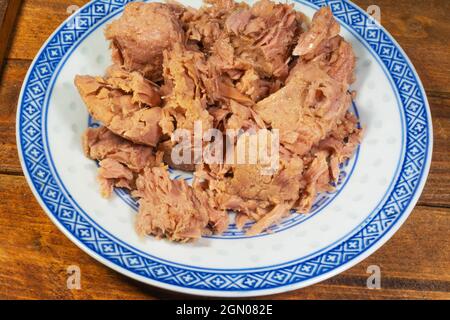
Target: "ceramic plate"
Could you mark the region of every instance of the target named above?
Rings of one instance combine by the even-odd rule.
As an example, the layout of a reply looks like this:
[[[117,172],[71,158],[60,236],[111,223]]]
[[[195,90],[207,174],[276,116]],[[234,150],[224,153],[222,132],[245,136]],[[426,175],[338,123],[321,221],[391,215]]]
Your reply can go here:
[[[430,112],[423,87],[410,61],[394,39],[355,5],[346,1],[301,0],[295,2],[296,8],[311,17],[319,6],[329,5],[342,27],[341,33],[352,45],[357,56],[356,81],[353,86],[357,96],[352,107],[362,125],[366,128],[364,140],[352,159],[341,166],[339,183],[335,192],[319,194],[310,215],[291,214],[268,232],[249,238],[232,224],[224,234],[203,238],[192,244],[176,244],[150,237],[141,238],[133,231],[137,205],[125,192],[118,190],[111,200],[101,199],[96,181],[96,164],[83,155],[79,137],[88,125],[96,126],[90,119],[73,82],[75,74],[102,75],[111,61],[107,43],[103,36],[103,27],[121,14],[126,1],[102,0],[91,2],[79,10],[60,26],[44,45],[33,62],[26,77],[19,100],[17,116],[17,142],[23,169],[32,190],[45,211],[62,232],[87,253],[106,265],[130,277],[155,286],[185,293],[214,296],[251,296],[277,293],[311,285],[344,271],[364,259],[385,243],[399,228],[411,212],[425,183],[431,159],[432,131]],[[185,173],[172,172],[174,177],[190,179]],[[180,1],[191,6],[199,6],[201,1]]]

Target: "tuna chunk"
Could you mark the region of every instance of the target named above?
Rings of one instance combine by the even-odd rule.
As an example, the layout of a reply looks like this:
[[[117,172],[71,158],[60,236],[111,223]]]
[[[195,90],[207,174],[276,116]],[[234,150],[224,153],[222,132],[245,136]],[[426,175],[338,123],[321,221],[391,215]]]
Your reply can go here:
[[[100,166],[98,177],[101,187],[103,197],[109,197],[114,186],[130,189],[134,188],[135,182],[136,174],[140,172],[147,166],[151,167],[157,165],[161,162],[161,154],[158,158],[153,155],[153,148],[135,144],[116,135],[104,127],[98,128],[88,128],[83,135],[83,148],[86,156],[94,160],[98,160]]]
[[[299,199],[300,191],[305,185],[302,179],[303,167],[303,160],[296,156],[287,152],[281,157],[279,167],[270,169],[267,165],[259,164],[248,164],[202,165],[198,166],[195,174],[197,178],[203,182],[209,190],[211,190],[220,208],[224,209],[233,210],[238,213],[239,220],[243,220],[244,216],[252,220],[259,220],[267,214],[278,204],[286,204],[291,207]],[[246,139],[250,136],[243,135],[238,139]]]
[[[304,61],[313,59],[320,62],[322,67],[326,70],[330,76],[338,81],[342,82],[353,83],[353,73],[355,66],[355,57],[351,45],[339,36],[340,26],[335,20],[329,7],[325,7],[317,11],[313,18],[311,28],[307,31],[301,34],[298,40],[298,43],[292,54],[298,56]]]
[[[100,184],[101,192],[102,196],[106,198],[110,197],[113,187],[117,187],[124,188],[131,190],[133,188],[134,180],[134,176],[132,171],[127,167],[119,162],[111,158],[107,158],[99,162],[99,167],[98,174],[97,178]]]
[[[249,220],[257,221],[247,232],[248,235],[254,235],[263,231],[287,215],[292,207],[300,213],[309,213],[317,193],[332,190],[339,176],[339,164],[351,157],[361,140],[362,132],[354,115],[347,113],[344,118],[330,133],[326,138],[319,142],[317,146],[312,148],[310,152],[301,157],[286,150],[281,150],[281,167],[272,175],[262,175],[259,165],[240,165],[217,167],[210,166],[207,171],[204,167],[198,167],[202,172],[195,172],[198,176],[207,180],[209,187],[213,192],[220,207],[236,211],[237,215],[236,224],[241,227]]]
[[[285,203],[277,205],[271,210],[259,219],[246,233],[249,236],[253,236],[258,234],[264,231],[269,227],[278,221],[279,221],[289,213],[290,205]]]
[[[312,22],[311,27],[308,31],[301,34],[297,44],[293,51],[293,55],[300,56],[309,57],[317,55],[318,51],[322,50],[326,47],[326,43],[339,34],[340,28],[339,24],[335,20],[329,7],[324,7],[315,13]]]
[[[106,76],[106,82],[113,87],[121,90],[128,94],[132,94],[132,102],[153,107],[161,104],[161,99],[158,86],[147,80],[138,72],[128,72],[118,65],[112,65],[107,69]]]
[[[218,103],[228,105],[233,100],[245,106],[251,106],[257,101],[267,96],[279,87],[279,83],[272,81],[271,77],[286,78],[288,71],[288,64],[300,27],[301,20],[294,10],[292,6],[284,4],[276,4],[267,0],[258,1],[251,9],[247,4],[226,0],[224,1],[212,1],[212,6],[205,6],[198,10],[187,11],[183,18],[188,27],[188,34],[190,39],[198,41],[205,50],[211,53],[201,68],[202,74],[202,80],[206,88],[208,103],[213,104]]]
[[[326,138],[319,142],[318,146],[313,148],[309,154],[303,158],[308,169],[304,173],[305,188],[302,189],[299,201],[293,207],[300,213],[308,213],[318,192],[331,191],[335,186],[331,183],[336,183],[339,177],[339,164],[350,158],[358,146],[361,140],[363,131],[359,127],[356,117],[348,111],[345,116]]]
[[[162,142],[158,145],[158,150],[160,150],[163,154],[163,159],[164,163],[168,165],[172,168],[184,171],[193,172],[195,169],[195,165],[193,160],[192,162],[194,163],[188,164],[175,164],[172,159],[172,150],[174,146],[174,144],[169,140]],[[182,156],[183,154],[179,155]]]
[[[245,200],[251,199],[263,201],[267,201],[272,204],[281,203],[285,201],[294,201],[298,199],[298,191],[301,186],[301,177],[303,170],[303,162],[300,158],[295,157],[281,160],[281,166],[274,175],[266,175],[262,174],[261,167],[257,165],[235,165],[232,171],[233,177],[225,179],[222,192],[238,196]],[[227,208],[230,209],[237,209],[235,208]]]
[[[162,79],[162,71],[163,51],[171,47],[173,43],[178,43],[183,41],[184,35],[178,16],[181,14],[179,6],[159,3],[146,3],[134,2],[127,5],[122,16],[117,20],[108,25],[105,32],[106,38],[111,41],[112,55],[114,62],[123,66],[130,71],[139,71],[150,80],[157,81]]]
[[[204,95],[204,88],[200,78],[199,66],[204,60],[204,55],[200,52],[188,49],[180,45],[175,45],[171,51],[166,51],[164,55],[164,76],[166,80],[166,85],[169,89],[166,99],[167,102],[164,108],[165,112],[172,116],[177,128],[190,129],[194,129],[194,121],[201,121],[205,130],[212,127],[212,117],[206,109],[206,98]]]
[[[75,83],[82,98],[93,118],[101,122],[113,132],[121,136],[134,142],[151,146],[156,146],[159,140],[161,133],[161,129],[158,124],[162,116],[161,108],[155,106],[160,100],[157,90],[151,83],[146,80],[137,72],[129,73],[113,67],[110,71],[110,77],[106,78],[87,76],[75,76]]]
[[[280,82],[278,81],[274,82],[263,78],[252,68],[247,70],[240,79],[236,86],[239,91],[251,98],[254,103],[266,97],[280,88]]]
[[[166,169],[162,167],[146,168],[143,173],[137,180],[137,190],[132,194],[139,198],[139,212],[137,217],[136,226],[137,230],[140,234],[147,235],[151,234],[159,238],[166,237],[172,240],[184,242],[199,238],[201,235],[210,233],[212,229],[215,232],[221,232],[228,226],[228,217],[225,211],[216,209],[212,198],[209,197],[206,191],[188,186],[184,180],[170,180]]]
[[[222,35],[226,18],[235,10],[242,7],[246,8],[249,6],[244,3],[237,3],[232,0],[209,0],[203,2],[207,3],[199,9],[188,8],[183,15],[181,19],[185,26],[187,38],[196,42],[200,43],[203,48],[210,50],[214,44]]]
[[[288,64],[293,46],[300,30],[298,17],[292,5],[284,4],[279,4],[266,0],[260,0],[250,8],[246,9],[237,10],[228,17],[226,23],[226,27],[230,35],[232,44],[236,51],[236,55],[242,62],[254,67],[261,75],[269,77],[273,76],[278,77],[285,77],[288,72]]]
[[[318,144],[317,149],[328,151],[330,157],[329,161],[330,167],[330,173],[333,181],[337,181],[339,172],[338,165],[341,163],[350,158],[360,143],[363,135],[363,131],[359,126],[356,117],[351,113],[347,111],[345,117],[331,133],[323,140]]]
[[[311,147],[326,137],[344,115],[351,103],[351,96],[347,91],[347,84],[339,82],[332,78],[323,70],[319,67],[318,63],[301,64],[296,67],[295,74],[291,74],[288,83],[282,88],[265,99],[257,103],[254,110],[271,128],[280,130],[280,142],[287,149],[299,155],[303,155],[309,151]]]
[[[337,49],[333,51],[330,57],[328,65],[328,74],[333,78],[338,81],[345,82],[349,84],[353,83],[354,79],[355,57],[351,45],[344,40],[342,38]]]

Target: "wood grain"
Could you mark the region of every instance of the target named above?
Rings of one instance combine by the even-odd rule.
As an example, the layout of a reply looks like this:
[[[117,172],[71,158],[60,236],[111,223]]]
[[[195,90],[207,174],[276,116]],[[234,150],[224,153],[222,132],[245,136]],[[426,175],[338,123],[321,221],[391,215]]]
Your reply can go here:
[[[2,68],[4,58],[8,48],[9,43],[9,39],[14,26],[14,23],[20,9],[21,4],[21,0],[0,0],[0,73]]]
[[[0,83],[0,173],[17,174],[22,174],[21,168],[18,158],[17,149],[15,141],[15,121],[17,102],[23,80],[31,61],[13,60],[7,60]]]
[[[375,3],[381,7],[381,22],[394,36],[412,60],[425,86],[433,116],[434,136],[433,160],[428,180],[418,205],[404,225],[387,244],[361,263],[341,274],[326,281],[307,288],[269,297],[277,299],[450,299],[450,241],[448,237],[450,229],[450,89],[448,72],[450,68],[450,53],[447,42],[450,37],[450,26],[447,22],[450,2],[434,0],[406,1],[390,1],[356,0],[357,4],[364,8]],[[191,298],[148,286],[129,279],[95,261],[73,244],[55,227],[36,202],[22,174],[15,143],[15,117],[17,100],[22,82],[31,61],[43,43],[59,24],[68,17],[67,9],[72,5],[82,6],[86,1],[72,0],[25,0],[12,37],[11,46],[0,82],[0,221],[0,298],[53,299],[118,299]],[[372,264],[380,265],[382,272],[382,290],[370,290],[366,288],[366,268]],[[66,268],[74,264],[80,266],[82,273],[82,290],[68,290],[66,286]]]
[[[381,10],[381,24],[390,32],[405,51],[415,66],[420,77],[429,95],[433,95],[436,92],[449,92],[448,70],[450,70],[450,50],[448,50],[448,37],[450,33],[450,24],[447,23],[450,10],[450,2],[445,0],[388,1],[390,0],[379,1],[369,0],[357,0],[352,2],[354,2],[364,9],[373,4],[378,5]]]
[[[2,25],[2,22],[4,18],[6,12],[8,1],[9,0],[0,0],[0,25]]]

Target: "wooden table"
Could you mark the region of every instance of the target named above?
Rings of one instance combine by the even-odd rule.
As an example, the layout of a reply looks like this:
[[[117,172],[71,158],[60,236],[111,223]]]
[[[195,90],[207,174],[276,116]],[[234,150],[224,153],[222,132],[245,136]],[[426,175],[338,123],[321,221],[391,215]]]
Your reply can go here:
[[[450,88],[449,84],[450,60],[450,26],[447,15],[450,11],[450,2],[446,0],[397,0],[357,0],[357,4],[364,8],[371,4],[377,4],[381,9],[381,22],[397,40],[412,60],[424,84],[431,107],[434,129],[434,145],[433,160],[428,181],[418,204],[407,221],[389,242],[367,259],[345,272],[326,281],[304,289],[268,297],[276,299],[401,299],[405,298],[450,299]],[[59,24],[67,18],[70,5],[84,5],[82,0],[25,0],[18,17],[0,84],[0,299],[126,299],[185,298],[185,296],[154,288],[129,279],[97,262],[78,248],[56,228],[35,200],[22,173],[17,154],[15,139],[15,126],[16,104],[24,76],[33,58],[43,43]],[[382,278],[382,290],[366,289],[367,267],[375,264],[381,266]],[[81,290],[68,290],[66,285],[68,265],[79,265],[82,271]]]

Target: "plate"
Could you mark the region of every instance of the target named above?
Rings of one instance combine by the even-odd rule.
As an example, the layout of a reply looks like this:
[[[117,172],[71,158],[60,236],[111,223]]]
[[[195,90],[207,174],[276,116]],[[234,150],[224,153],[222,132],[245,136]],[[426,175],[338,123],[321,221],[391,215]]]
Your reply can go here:
[[[224,234],[203,238],[194,243],[181,245],[149,237],[141,238],[136,235],[133,225],[136,212],[136,202],[120,189],[110,200],[101,199],[96,181],[96,164],[83,156],[79,137],[88,125],[96,125],[89,119],[86,109],[73,84],[75,74],[103,74],[110,61],[109,46],[103,36],[103,27],[121,14],[126,1],[103,0],[91,2],[76,12],[58,28],[43,46],[29,69],[20,94],[17,115],[17,144],[24,173],[36,198],[50,218],[66,236],[87,253],[104,264],[132,278],[159,287],[189,294],[242,297],[277,293],[308,286],[340,273],[361,261],[383,245],[399,228],[411,212],[423,188],[430,166],[432,147],[432,128],[429,108],[423,87],[409,59],[392,37],[362,10],[350,2],[341,0],[332,1],[304,0],[295,1],[296,8],[311,17],[318,7],[328,4],[342,27],[340,32],[352,45],[357,56],[356,81],[351,88],[358,92],[352,107],[366,131],[364,139],[353,158],[341,167],[339,185],[335,192],[321,194],[316,201],[312,212],[307,215],[291,214],[269,232],[253,237],[247,237],[232,224]],[[173,171],[171,175],[189,179],[184,173]],[[201,1],[181,1],[192,6],[199,6]]]

